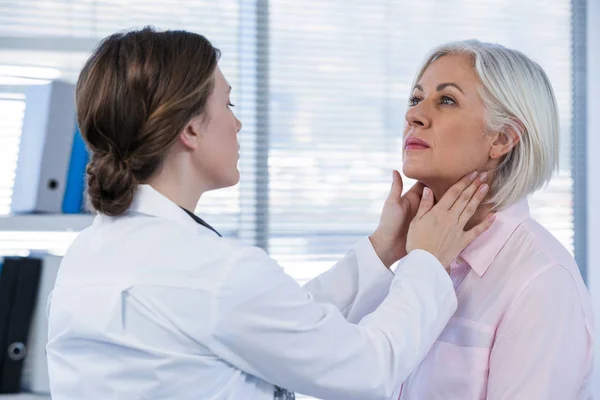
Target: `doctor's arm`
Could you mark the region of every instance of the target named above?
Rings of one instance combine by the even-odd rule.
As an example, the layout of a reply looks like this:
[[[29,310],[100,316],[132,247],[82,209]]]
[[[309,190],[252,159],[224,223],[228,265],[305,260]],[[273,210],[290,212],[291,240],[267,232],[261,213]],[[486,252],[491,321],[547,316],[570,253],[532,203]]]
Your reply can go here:
[[[403,184],[400,174],[393,170],[393,182],[388,196],[384,204],[377,229],[369,238],[365,238],[355,244],[335,266],[307,283],[303,288],[312,294],[317,302],[329,303],[334,305],[339,309],[349,322],[356,323],[379,306],[389,291],[393,276],[390,266],[407,255],[407,238],[409,226],[417,214],[421,197],[425,186],[419,182],[403,195]],[[458,205],[476,207],[481,198],[475,198],[475,202],[467,203],[473,194],[472,190],[479,187],[482,181],[476,178],[476,174],[470,174],[453,185],[440,200],[439,204],[449,209],[460,199]],[[468,214],[471,210],[460,209]],[[429,229],[439,229],[436,225]]]
[[[377,308],[385,298],[389,291],[394,275],[382,262],[375,251],[369,238],[365,237],[355,244],[335,266],[303,285],[304,290],[311,293],[316,302],[333,304],[349,322],[356,323],[363,317]]]
[[[487,400],[559,400],[580,398],[579,389],[590,359],[591,338],[587,329],[581,301],[574,281],[567,270],[559,266],[554,266],[542,272],[527,286],[506,315],[498,330],[496,339],[491,353]]]
[[[390,269],[391,265],[406,255],[406,237],[409,225],[417,211],[424,186],[418,183],[403,195],[403,183],[399,172],[393,171],[393,181],[389,194],[384,204],[378,226],[374,233],[368,238],[364,238],[355,244],[335,266],[305,284],[304,289],[310,292],[317,302],[329,303],[336,306],[349,322],[356,322],[379,306],[387,294],[394,276]]]
[[[204,342],[217,356],[247,373],[279,386],[320,398],[361,399],[388,399],[422,359],[455,311],[456,299],[452,283],[444,268],[469,243],[492,224],[489,220],[466,232],[462,229],[483,197],[475,193],[478,185],[456,194],[456,198],[442,201],[432,209],[433,197],[425,195],[407,237],[407,248],[411,251],[398,268],[386,298],[376,310],[356,324],[349,323],[334,305],[316,301],[313,295],[303,289],[260,249],[247,248],[236,255],[226,267],[225,278],[214,296],[209,331]],[[431,254],[436,254],[441,263]]]
[[[334,305],[316,302],[313,296],[304,290],[261,250],[249,248],[237,256],[223,285],[216,295],[210,322],[210,332],[205,343],[216,355],[245,372],[282,387],[319,398],[337,398],[349,400],[388,399],[394,391],[424,356],[455,310],[456,299],[450,279],[438,261],[428,253],[419,250],[412,252],[398,270],[387,297],[379,307],[357,325],[349,323]]]

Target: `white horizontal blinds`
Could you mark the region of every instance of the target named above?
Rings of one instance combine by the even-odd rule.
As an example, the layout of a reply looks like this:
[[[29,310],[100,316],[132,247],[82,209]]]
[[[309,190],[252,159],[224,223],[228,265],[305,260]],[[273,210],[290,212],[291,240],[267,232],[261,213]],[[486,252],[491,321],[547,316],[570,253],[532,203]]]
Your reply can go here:
[[[300,2],[271,0],[270,65],[271,144],[270,155],[270,251],[298,280],[305,280],[326,268],[355,241],[375,229],[383,202],[390,186],[392,169],[400,167],[400,146],[401,134],[393,101],[394,91],[390,79],[392,73],[388,55],[391,47],[385,25],[387,2],[310,1]]]
[[[0,112],[8,116],[0,122],[3,157],[0,175],[0,213],[8,212],[23,108],[23,88],[29,85],[57,78],[75,81],[81,66],[101,37],[118,30],[152,24],[162,28],[180,28],[201,32],[223,51],[221,66],[234,89],[232,99],[244,127],[240,134],[242,182],[237,187],[205,195],[197,212],[227,235],[235,235],[255,243],[263,236],[269,236],[268,248],[301,281],[330,265],[352,242],[375,229],[383,200],[388,192],[392,168],[401,168],[401,136],[404,112],[413,75],[427,49],[444,41],[474,37],[519,48],[541,63],[553,82],[560,105],[563,139],[561,149],[561,170],[547,190],[532,197],[532,213],[572,250],[572,214],[569,163],[570,88],[569,7],[568,1],[538,2],[498,1],[490,2],[457,1],[450,4],[434,1],[302,1],[281,0],[263,1],[128,2],[116,1],[36,1],[0,2]]]
[[[428,51],[434,46],[447,41],[471,38],[500,43],[523,51],[542,65],[553,83],[559,103],[562,127],[561,170],[546,190],[533,196],[530,203],[534,217],[549,229],[572,251],[573,224],[571,198],[572,185],[569,160],[571,104],[570,21],[569,1],[527,2],[500,0],[489,2],[458,0],[453,2],[376,0],[368,2],[340,0],[271,0],[270,5],[269,63],[270,83],[269,231],[271,252],[298,280],[305,280],[332,264],[352,242],[372,232],[377,224],[381,207],[388,192],[393,168],[401,169],[401,138],[406,107],[414,74]]]
[[[255,12],[237,0],[201,1],[142,1],[80,0],[76,1],[58,0],[53,1],[33,0],[7,1],[0,1],[0,117],[0,216],[9,213],[23,115],[25,104],[24,91],[28,85],[47,83],[49,79],[60,79],[75,83],[82,65],[103,37],[118,31],[152,25],[160,29],[183,29],[204,34],[223,54],[221,67],[232,87],[232,102],[242,102],[247,109],[254,109],[251,93],[255,88],[251,75],[240,73],[243,49],[239,46],[241,38],[246,35],[252,37],[253,33],[244,21],[255,19],[255,15],[242,15],[243,12]],[[201,201],[198,212],[219,230],[230,236],[244,236],[239,230],[253,230],[252,224],[239,224],[242,211],[240,204],[240,186],[206,195]],[[0,255],[23,251],[27,249],[46,246],[60,253],[71,242],[73,235],[62,235],[51,232],[22,232],[3,239]],[[241,139],[242,155],[253,140],[253,123],[245,124],[245,136]],[[245,179],[254,180],[251,166],[243,156],[239,164]],[[253,214],[253,202],[244,205],[246,213]],[[248,29],[244,32],[240,31],[242,24]],[[239,93],[246,95],[244,99],[240,98]],[[246,81],[251,86],[245,89]]]

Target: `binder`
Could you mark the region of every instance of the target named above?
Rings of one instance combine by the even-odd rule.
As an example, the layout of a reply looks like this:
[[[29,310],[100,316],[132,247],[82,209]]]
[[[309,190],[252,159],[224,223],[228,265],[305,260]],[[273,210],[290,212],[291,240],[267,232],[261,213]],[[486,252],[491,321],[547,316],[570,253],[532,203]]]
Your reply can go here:
[[[11,314],[14,296],[16,291],[18,276],[18,264],[7,258],[4,262],[0,271],[0,368],[3,364],[4,358],[6,354],[4,350],[6,347],[7,337]]]
[[[64,195],[67,183],[67,178],[73,144],[75,128],[75,85],[57,80],[45,85],[35,85],[28,88],[26,92],[26,107],[24,115],[20,146],[13,192],[11,209],[12,213],[62,213]]]
[[[28,353],[24,361],[21,389],[26,392],[30,392],[42,394],[50,393],[50,387],[48,373],[46,347],[48,335],[48,322],[46,313],[47,309],[47,300],[54,287],[54,286],[62,258],[61,256],[45,255],[42,258],[43,262],[37,300],[33,314],[28,344]]]
[[[76,125],[73,141],[66,181],[66,185],[63,198],[62,208],[62,212],[66,214],[74,214],[88,211],[84,204],[85,181],[85,176],[86,166],[89,159],[89,155],[82,137]]]
[[[21,380],[24,360],[27,355],[28,350],[27,346],[33,312],[37,299],[42,262],[39,258],[9,257],[4,260],[0,277],[0,283],[8,276],[9,282],[5,285],[0,284],[0,290],[8,285],[11,280],[13,284],[10,289],[12,297],[5,306],[9,307],[7,322],[3,327],[3,340],[0,344],[1,359],[0,370],[0,394],[17,393],[21,392]]]

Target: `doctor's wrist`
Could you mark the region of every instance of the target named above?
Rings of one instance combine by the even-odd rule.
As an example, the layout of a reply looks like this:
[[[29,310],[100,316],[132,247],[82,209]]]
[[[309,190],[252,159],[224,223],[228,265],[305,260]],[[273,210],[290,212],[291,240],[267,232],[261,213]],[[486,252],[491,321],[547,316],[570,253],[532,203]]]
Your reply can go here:
[[[368,237],[377,255],[384,265],[388,270],[394,263],[400,259],[392,247],[386,244],[387,241],[382,238],[376,232]]]

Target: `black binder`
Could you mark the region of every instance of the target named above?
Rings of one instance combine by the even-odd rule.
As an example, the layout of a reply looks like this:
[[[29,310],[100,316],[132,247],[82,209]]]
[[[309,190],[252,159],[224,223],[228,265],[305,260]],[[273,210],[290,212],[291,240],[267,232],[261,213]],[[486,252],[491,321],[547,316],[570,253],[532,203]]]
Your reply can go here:
[[[4,394],[11,393],[19,393],[21,389],[21,381],[23,365],[23,361],[27,354],[27,345],[31,322],[37,298],[42,265],[42,261],[36,258],[14,257],[6,257],[0,271],[0,393]]]
[[[10,259],[6,258],[0,270],[0,351],[0,371],[3,364],[6,352],[4,351],[9,327],[14,295],[16,291],[18,276],[18,266]],[[0,380],[0,388],[2,386]]]

